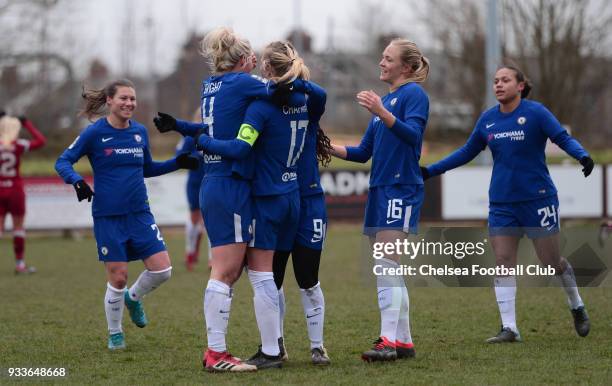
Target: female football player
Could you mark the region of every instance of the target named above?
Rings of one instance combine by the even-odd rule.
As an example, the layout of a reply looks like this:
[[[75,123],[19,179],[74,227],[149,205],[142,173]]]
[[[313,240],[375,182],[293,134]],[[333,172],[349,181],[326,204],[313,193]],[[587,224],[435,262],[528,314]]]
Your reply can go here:
[[[83,113],[90,119],[107,111],[106,115],[86,127],[58,159],[55,166],[56,170],[66,183],[73,185],[79,201],[86,199],[92,202],[92,213],[99,260],[104,262],[108,281],[104,304],[109,331],[108,348],[112,350],[122,349],[126,347],[121,324],[124,304],[128,308],[132,321],[139,327],[144,327],[148,324],[141,300],[144,296],[158,287],[170,278],[172,267],[161,233],[150,210],[144,179],[172,172],[180,168],[192,169],[198,167],[198,161],[186,154],[163,162],[154,162],[151,157],[147,129],[141,124],[131,119],[137,106],[135,87],[129,80],[117,80],[100,90],[87,90],[82,94],[87,103]],[[82,156],[87,156],[93,169],[95,193],[79,174],[75,172],[73,166]],[[127,264],[134,260],[142,260],[145,268],[133,285],[126,290],[128,275]]]
[[[531,238],[537,254],[542,263],[554,268],[565,291],[578,335],[584,337],[589,333],[590,323],[584,304],[578,292],[572,267],[566,259],[560,256],[559,243],[559,204],[556,189],[547,169],[544,152],[546,141],[550,139],[582,164],[585,177],[591,173],[594,163],[582,146],[568,134],[549,110],[540,103],[526,99],[531,89],[531,84],[522,72],[514,66],[500,66],[496,73],[493,85],[498,105],[484,112],[478,120],[473,131],[466,144],[444,159],[422,169],[424,178],[432,177],[466,164],[488,146],[493,156],[493,168],[489,191],[489,213],[488,224],[497,266],[516,267],[518,243],[523,234]],[[494,279],[495,291],[502,322],[501,330],[497,335],[488,339],[488,343],[516,342],[521,340],[515,317],[516,276],[503,276]]]
[[[26,152],[37,149],[45,145],[46,139],[43,134],[38,131],[31,121],[24,117],[16,118],[1,114],[0,119],[0,236],[4,233],[5,215],[9,212],[12,216],[13,230],[13,248],[16,262],[15,273],[20,274],[35,273],[35,266],[26,266],[24,257],[25,245],[25,234],[24,221],[26,209],[24,184],[20,174],[20,163],[22,155]],[[33,139],[29,140],[18,138],[21,127],[25,128]]]
[[[429,71],[429,63],[414,43],[405,39],[396,38],[384,49],[380,63],[380,79],[389,85],[389,93],[382,98],[372,91],[363,91],[357,94],[358,103],[373,115],[362,141],[357,148],[333,145],[333,154],[338,157],[357,162],[366,162],[372,157],[370,184],[364,222],[364,234],[370,236],[370,242],[393,242],[416,232],[423,199],[423,182],[418,164],[420,157],[424,133],[429,113],[429,98],[419,83],[426,81]],[[381,332],[372,349],[361,354],[364,361],[390,361],[399,358],[410,358],[416,356],[409,326],[409,301],[407,289],[401,277],[377,276],[378,300],[381,317]],[[376,262],[386,268],[398,268],[399,256],[390,255]]]
[[[231,140],[219,140],[204,135],[199,137],[199,143],[205,153],[238,160],[248,159],[255,168],[252,180],[252,186],[254,217],[252,226],[254,234],[247,251],[248,273],[254,289],[254,303],[256,317],[263,344],[258,351],[247,363],[254,365],[259,369],[282,366],[283,344],[281,340],[278,290],[275,285],[273,271],[274,249],[290,250],[296,235],[300,211],[300,198],[297,163],[302,152],[311,114],[317,122],[324,109],[325,91],[315,84],[303,82],[309,93],[309,99],[304,93],[294,92],[282,103],[260,100],[251,103],[246,112],[243,123],[235,139]],[[262,58],[262,74],[277,84],[284,84],[292,80],[294,84],[309,78],[309,71],[291,43],[278,41],[269,44],[265,49]]]
[[[232,298],[232,286],[239,278],[243,267],[247,244],[251,240],[253,232],[251,190],[250,180],[255,167],[251,159],[238,160],[216,154],[204,154],[204,176],[200,191],[201,209],[211,245],[212,260],[210,277],[204,296],[204,315],[206,319],[208,347],[204,352],[203,365],[209,371],[255,371],[257,367],[243,362],[228,352],[225,337],[229,320]],[[203,55],[208,59],[213,75],[203,82],[201,100],[202,124],[194,124],[176,119],[161,112],[154,122],[161,132],[175,130],[186,136],[194,136],[204,132],[208,137],[223,140],[236,139],[249,104],[257,98],[270,99],[278,90],[268,80],[248,74],[256,67],[257,61],[249,42],[228,28],[222,27],[211,31],[204,38],[201,45]],[[258,281],[258,285],[269,286],[267,276]],[[272,277],[269,281],[274,285]],[[275,302],[278,307],[277,297]]]

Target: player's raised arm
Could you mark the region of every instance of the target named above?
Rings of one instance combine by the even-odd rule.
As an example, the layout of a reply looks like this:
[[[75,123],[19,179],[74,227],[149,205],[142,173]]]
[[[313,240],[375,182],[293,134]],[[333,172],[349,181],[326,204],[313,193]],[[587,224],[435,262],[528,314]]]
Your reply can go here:
[[[20,116],[19,119],[22,125],[30,134],[32,138],[29,142],[28,150],[35,150],[42,147],[46,144],[46,139],[44,135],[37,129],[31,121],[24,116]]]

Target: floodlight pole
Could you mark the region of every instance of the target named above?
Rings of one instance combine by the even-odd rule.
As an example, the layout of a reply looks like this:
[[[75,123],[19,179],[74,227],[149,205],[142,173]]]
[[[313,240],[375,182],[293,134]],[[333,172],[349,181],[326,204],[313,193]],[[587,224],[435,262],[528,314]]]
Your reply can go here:
[[[501,51],[498,25],[500,22],[498,16],[498,0],[487,0],[485,23],[485,34],[486,38],[485,53],[486,77],[485,85],[486,91],[485,106],[487,109],[493,106],[497,103],[493,90],[492,83],[497,67],[500,63],[501,59]],[[486,151],[481,153],[477,160],[479,165],[488,165],[492,164],[492,159],[490,151]]]

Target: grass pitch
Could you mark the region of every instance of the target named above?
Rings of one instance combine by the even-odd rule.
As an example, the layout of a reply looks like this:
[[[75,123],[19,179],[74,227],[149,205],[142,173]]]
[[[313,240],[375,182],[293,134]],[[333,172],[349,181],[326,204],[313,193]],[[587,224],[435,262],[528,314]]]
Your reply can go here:
[[[0,262],[0,369],[0,384],[12,381],[6,374],[9,367],[66,367],[67,377],[51,379],[55,383],[86,384],[349,384],[612,384],[612,288],[586,288],[581,291],[591,316],[592,330],[588,338],[577,338],[563,292],[557,288],[519,288],[517,303],[518,321],[525,343],[502,345],[489,345],[482,343],[499,329],[498,313],[492,288],[410,288],[411,324],[418,357],[414,360],[369,364],[361,362],[360,353],[369,347],[379,332],[379,318],[375,290],[364,283],[362,268],[358,263],[361,245],[360,226],[341,225],[330,229],[322,263],[320,277],[326,300],[325,343],[333,363],[327,368],[314,368],[309,361],[309,346],[301,304],[292,271],[288,269],[285,287],[287,302],[285,337],[290,359],[281,370],[269,370],[248,374],[209,374],[202,370],[201,359],[205,338],[202,310],[202,296],[208,274],[202,261],[194,272],[187,272],[182,264],[183,236],[165,233],[174,266],[172,279],[144,300],[150,324],[141,330],[131,324],[127,310],[124,316],[127,351],[109,352],[106,348],[106,325],[103,307],[105,284],[104,271],[95,254],[95,242],[90,236],[79,241],[56,238],[30,237],[26,250],[28,262],[38,268],[38,273],[30,276],[13,276],[12,242],[5,237],[0,243],[3,258]],[[233,354],[245,358],[255,352],[259,339],[252,308],[252,293],[247,278],[243,276],[236,287],[227,342]],[[130,263],[130,284],[142,269],[142,263]],[[44,381],[35,377],[21,380],[30,383]]]

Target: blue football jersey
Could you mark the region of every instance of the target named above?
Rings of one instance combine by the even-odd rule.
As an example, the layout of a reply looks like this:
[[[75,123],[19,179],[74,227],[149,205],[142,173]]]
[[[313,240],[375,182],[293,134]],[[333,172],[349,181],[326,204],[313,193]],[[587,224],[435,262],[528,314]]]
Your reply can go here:
[[[299,188],[297,177],[297,163],[302,152],[309,122],[307,99],[305,95],[300,93],[292,93],[288,105],[278,107],[271,102],[262,100],[255,101],[248,107],[244,121],[244,125],[249,125],[259,133],[253,148],[255,171],[252,183],[253,194],[257,196],[285,194]]]
[[[478,120],[473,131],[465,145],[444,159],[429,166],[428,171],[433,176],[467,163],[488,145],[493,157],[493,168],[489,191],[489,201],[501,203],[526,201],[556,195],[557,192],[546,165],[545,148],[548,137],[569,154],[578,160],[589,155],[580,144],[568,134],[551,112],[538,102],[522,99],[519,106],[509,114],[501,112],[498,105],[484,112]]]
[[[243,72],[233,72],[220,75],[212,76],[203,82],[201,96],[201,102],[202,122],[207,126],[206,132],[210,137],[221,140],[230,140],[236,138],[241,125],[244,121],[245,112],[250,103],[257,98],[269,98],[272,93],[269,81],[263,78]],[[206,176],[229,176],[235,173],[245,178],[251,178],[253,171],[252,159],[238,160],[226,159],[220,155],[204,154],[204,168]]]
[[[374,116],[371,120],[359,146],[355,147],[347,147],[347,159],[359,162],[365,162],[372,158],[370,181],[370,187],[400,184],[423,184],[419,166],[423,138],[429,114],[429,100],[427,95],[419,84],[410,82],[401,86],[396,90],[382,97],[383,106],[396,117],[396,122],[392,128],[387,127],[378,116]]]
[[[128,129],[116,129],[109,124],[106,118],[101,118],[87,127],[63,153],[58,159],[55,166],[56,170],[66,183],[71,184],[83,179],[74,169],[72,165],[82,157],[87,155],[93,171],[95,195],[93,199],[92,210],[93,217],[121,215],[148,210],[150,210],[144,178],[164,174],[178,169],[174,159],[163,162],[153,162],[149,148],[149,140],[146,128],[138,122],[131,120]]]

